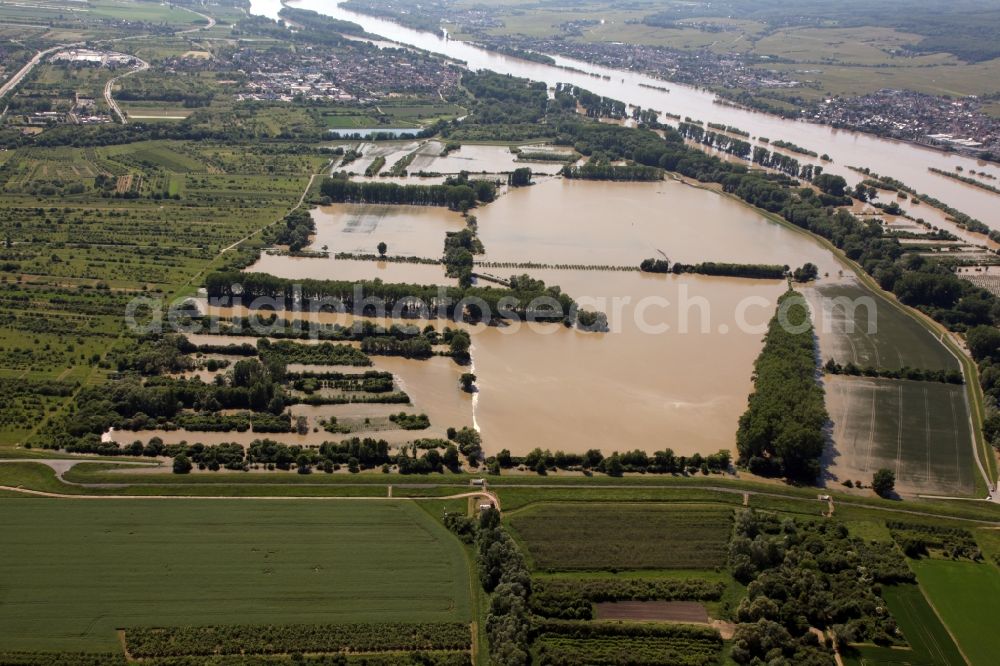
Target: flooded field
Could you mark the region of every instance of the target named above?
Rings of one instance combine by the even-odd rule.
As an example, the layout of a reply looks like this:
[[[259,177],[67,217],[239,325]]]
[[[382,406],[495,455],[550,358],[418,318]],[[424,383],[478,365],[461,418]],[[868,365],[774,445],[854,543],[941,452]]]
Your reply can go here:
[[[761,347],[763,329],[785,287],[782,282],[684,276],[652,276],[636,273],[605,273],[590,271],[533,271],[532,275],[561,286],[575,296],[586,294],[595,306],[599,299],[630,298],[631,303],[621,303],[620,317],[610,313],[612,332],[602,334],[586,333],[557,326],[513,329],[488,328],[473,335],[474,372],[480,377],[475,416],[489,452],[508,447],[515,454],[524,454],[536,447],[581,452],[594,447],[606,452],[638,448],[650,451],[672,448],[678,455],[713,452],[734,447],[736,427],[751,388],[750,369]]]
[[[741,204],[722,195],[671,180],[653,183],[587,182],[553,179],[525,188],[514,189],[490,205],[476,211],[487,261],[586,264],[610,264],[636,266],[644,259],[666,256],[673,262],[694,263],[705,261],[786,264],[795,268],[810,260],[824,273],[835,275],[841,268],[832,255],[808,237],[766,219]]]
[[[465,144],[460,148],[442,156],[445,145],[438,141],[428,141],[420,149],[409,170],[412,174],[421,171],[451,174],[467,171],[473,174],[480,173],[497,174],[511,171],[521,167],[530,167],[534,173],[549,174],[557,174],[563,166],[563,162],[520,162],[517,155],[511,152],[510,147],[498,145]],[[526,153],[550,150],[539,147],[526,146],[521,149]]]
[[[364,174],[368,168],[377,158],[382,157],[386,160],[386,168],[391,167],[394,162],[422,146],[420,142],[414,141],[380,141],[376,142],[366,142],[347,144],[339,142],[332,144],[347,149],[353,148],[361,153],[360,157],[346,165],[335,163],[333,171],[338,172],[345,171],[352,174]]]
[[[679,456],[734,448],[736,426],[752,387],[752,366],[762,346],[762,336],[786,282],[689,275],[654,275],[631,271],[520,268],[504,264],[636,266],[644,259],[662,257],[686,263],[712,261],[800,266],[809,261],[819,266],[820,280],[800,288],[813,306],[822,358],[888,368],[956,369],[956,361],[935,336],[883,299],[874,298],[829,251],[807,236],[769,220],[745,206],[714,191],[671,180],[654,183],[612,183],[542,179],[534,186],[509,190],[495,202],[475,210],[489,273],[501,278],[524,272],[561,288],[585,308],[603,311],[609,316],[609,333],[588,333],[558,325],[464,326],[472,332],[472,368],[463,367],[444,357],[423,361],[373,356],[374,368],[392,372],[414,403],[407,411],[429,414],[434,435],[448,427],[474,425],[480,429],[488,455],[506,447],[517,456],[538,447],[571,451],[672,448]],[[439,256],[444,234],[465,224],[457,213],[420,207],[339,205],[318,210],[314,250],[369,252],[384,239],[391,253]],[[441,266],[265,256],[252,269],[290,278],[367,279],[432,284],[446,282]],[[852,392],[837,384],[838,394],[827,394],[831,414],[840,409],[833,436],[833,475],[855,472],[876,460],[849,455],[866,436],[865,451],[889,451],[898,436],[883,424],[858,434],[871,406]],[[338,406],[343,417],[384,416],[385,406]],[[962,424],[942,421],[933,436],[963,442]],[[479,392],[470,396],[457,388],[462,371],[475,372]],[[902,415],[924,393],[913,394],[894,406]],[[327,314],[319,319],[348,325],[354,320],[348,315]],[[927,385],[928,397],[950,388]],[[867,329],[869,300],[875,329]],[[849,310],[830,305],[847,300]],[[847,324],[859,316],[855,331]],[[455,322],[435,321],[438,328]]]
[[[425,206],[391,206],[356,204],[335,204],[317,208],[312,213],[316,226],[316,233],[312,242],[307,249],[315,251],[327,250],[333,254],[339,252],[359,254],[376,254],[379,242],[386,242],[389,255],[438,258],[442,255],[445,234],[450,231],[459,231],[467,225],[459,213],[439,207]]]
[[[451,285],[456,284],[456,280],[446,277],[444,265],[368,260],[357,260],[329,258],[297,257],[278,255],[269,255],[264,253],[259,260],[246,270],[252,272],[260,272],[290,279],[317,279],[358,281],[378,278],[386,282]]]
[[[453,285],[456,281],[445,276],[444,267],[439,265],[391,261],[337,259],[336,254],[376,255],[379,243],[387,243],[387,256],[413,257],[436,259],[442,256],[446,233],[463,229],[467,225],[460,214],[440,207],[422,206],[389,206],[354,204],[334,204],[312,210],[317,231],[306,251],[329,252],[329,258],[301,257],[263,253],[258,261],[247,269],[252,272],[262,272],[289,279],[323,279],[358,280],[378,278],[388,282]]]

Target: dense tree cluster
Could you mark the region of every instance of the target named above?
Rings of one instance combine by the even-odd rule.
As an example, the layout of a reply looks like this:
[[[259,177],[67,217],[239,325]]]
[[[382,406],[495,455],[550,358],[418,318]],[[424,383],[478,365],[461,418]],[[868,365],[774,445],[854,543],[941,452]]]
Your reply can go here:
[[[490,650],[490,662],[497,666],[525,666],[530,663],[531,615],[528,605],[528,600],[531,593],[531,577],[522,555],[514,542],[501,525],[499,513],[494,509],[482,511],[475,541],[476,557],[480,583],[485,591],[491,594],[485,628]]]
[[[522,78],[499,74],[487,70],[473,71],[463,73],[462,84],[475,98],[470,121],[475,124],[485,125],[532,124],[540,122],[544,118],[549,102],[547,87],[544,82],[535,82]]]
[[[520,167],[513,170],[508,177],[508,185],[512,187],[522,187],[531,185],[532,179],[532,171],[530,167]]]
[[[443,261],[445,265],[447,275],[458,279],[460,287],[467,288],[471,286],[473,277],[474,255],[484,254],[485,249],[477,234],[477,227],[475,218],[470,216],[467,227],[457,232],[446,232]]]
[[[292,253],[298,252],[308,245],[311,237],[315,232],[316,228],[314,220],[308,211],[300,208],[288,214],[283,220],[283,224],[279,226],[274,236],[274,243],[280,245],[287,245]]]
[[[496,465],[496,470],[523,467],[541,472],[560,469],[572,471],[599,472],[614,476],[621,476],[627,472],[635,473],[666,474],[720,473],[729,471],[732,458],[729,450],[722,450],[717,453],[706,456],[696,453],[690,456],[678,456],[669,448],[651,454],[639,449],[620,453],[616,451],[606,458],[599,449],[591,449],[582,454],[558,450],[554,453],[547,449],[536,448],[524,456],[513,456],[508,449],[501,450],[492,460]]]
[[[889,521],[885,524],[889,529],[893,539],[907,556],[913,558],[927,557],[932,554],[939,554],[952,559],[967,559],[981,562],[983,555],[972,532],[965,529],[895,521]]]
[[[134,343],[124,348],[114,348],[108,356],[108,363],[120,373],[135,372],[145,376],[181,372],[193,368],[193,361],[186,355],[189,349],[186,338],[179,334],[140,336]]]
[[[696,264],[686,264],[678,262],[671,263],[666,259],[649,258],[642,261],[639,267],[642,272],[680,274],[689,273],[716,276],[723,276],[762,279],[782,279],[789,275],[789,266],[779,265],[728,263],[722,262],[704,262]],[[796,270],[793,275],[797,281],[807,281],[815,278],[816,267],[811,264],[807,264],[801,268]]]
[[[818,645],[809,628],[831,629],[840,642],[870,641],[885,644],[899,641],[896,626],[879,595],[881,585],[914,581],[914,576],[894,545],[851,537],[843,524],[828,522],[809,522],[746,510],[738,513],[730,546],[730,565],[737,580],[747,585],[747,596],[741,601],[736,613],[739,623],[734,640],[732,656],[737,663],[748,664],[757,659],[767,662],[783,657],[796,664],[833,665],[832,653]]]
[[[323,180],[320,187],[320,193],[334,202],[384,204],[395,204],[445,206],[452,210],[468,211],[479,203],[488,203],[495,198],[495,183],[486,180],[450,179],[444,183],[435,185],[401,184],[393,182],[367,181],[352,181],[345,175],[337,175]]]
[[[747,411],[740,417],[737,440],[740,462],[756,473],[782,475],[792,480],[813,484],[818,477],[820,469],[819,459],[824,447],[824,428],[828,420],[822,388],[816,380],[816,345],[808,308],[803,298],[792,290],[779,297],[777,312],[769,324],[763,349],[754,366],[754,391],[749,398]]]
[[[749,160],[753,152],[752,144],[742,139],[738,139],[721,132],[706,131],[701,125],[685,122],[680,122],[678,128],[678,132],[688,139],[702,144],[719,151]]]
[[[254,439],[247,448],[237,443],[225,443],[214,445],[195,443],[164,444],[161,439],[154,437],[147,444],[137,441],[121,447],[114,443],[97,443],[92,447],[81,446],[77,452],[142,457],[183,457],[191,466],[184,466],[188,472],[194,467],[215,471],[223,468],[233,470],[249,470],[252,466],[287,471],[294,468],[300,473],[307,474],[316,469],[329,473],[345,467],[351,472],[380,468],[388,470],[390,465],[397,465],[400,474],[425,474],[447,470],[455,472],[460,471],[457,447],[444,440],[434,439],[418,439],[411,445],[405,445],[394,455],[388,442],[383,439],[353,437],[338,441],[327,441],[315,448],[287,444],[268,439]]]
[[[361,314],[376,314],[376,303],[382,304],[387,312],[398,310],[401,316],[421,314],[421,306],[431,308],[430,315],[454,318],[458,315],[473,320],[482,320],[488,313],[490,322],[513,318],[533,318],[538,321],[562,321],[575,315],[576,303],[557,286],[547,287],[543,281],[533,279],[526,275],[511,277],[506,288],[482,287],[461,288],[393,283],[378,281],[291,280],[261,273],[217,272],[206,275],[206,287],[209,298],[225,304],[235,297],[248,304],[258,298],[273,299],[289,307],[298,306],[307,309],[312,305],[333,308],[338,304],[347,311],[353,311],[357,304]],[[474,301],[480,301],[490,312],[481,312]],[[463,312],[457,312],[456,306],[465,305]]]
[[[317,344],[302,344],[287,340],[279,340],[273,342],[266,338],[258,338],[258,353],[265,362],[271,363],[272,367],[276,365],[300,364],[360,366],[370,366],[371,362],[365,352],[349,345],[324,342]]]

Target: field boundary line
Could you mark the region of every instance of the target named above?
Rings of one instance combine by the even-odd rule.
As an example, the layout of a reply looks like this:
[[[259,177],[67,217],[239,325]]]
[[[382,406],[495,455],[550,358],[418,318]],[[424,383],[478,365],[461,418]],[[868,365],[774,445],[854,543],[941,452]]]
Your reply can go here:
[[[943,617],[920,584],[918,578],[918,589],[930,608],[934,613],[945,630],[955,645],[959,653],[965,661],[967,666],[971,666],[972,663],[962,649],[961,645],[952,631],[945,621]]]

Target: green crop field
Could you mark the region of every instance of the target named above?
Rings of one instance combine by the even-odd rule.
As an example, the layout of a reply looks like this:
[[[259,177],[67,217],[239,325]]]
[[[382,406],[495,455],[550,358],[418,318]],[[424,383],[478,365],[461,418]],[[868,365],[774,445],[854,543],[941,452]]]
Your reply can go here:
[[[933,370],[959,370],[958,361],[933,334],[892,304],[859,285],[821,285],[806,293],[813,311],[823,361],[832,358],[842,364],[853,362],[860,366],[871,366],[887,369],[898,369],[904,366]]]
[[[510,515],[510,525],[523,544],[535,568],[566,570],[608,569],[710,568],[725,565],[732,512],[730,508],[702,505],[660,505],[596,504],[549,504],[532,506]]]
[[[957,641],[962,652],[973,666],[988,666],[997,663],[997,644],[995,634],[989,629],[991,620],[1000,616],[1000,572],[992,564],[927,559],[911,562],[919,583]]]
[[[883,587],[883,595],[890,610],[911,648],[907,650],[869,646],[859,648],[854,656],[857,662],[864,665],[889,664],[904,666],[960,666],[965,663],[960,652],[921,592],[919,587],[914,584]]]
[[[884,466],[896,472],[897,488],[902,491],[953,495],[974,493],[977,471],[974,463],[969,421],[963,386],[930,382],[827,376],[825,380],[827,405],[833,425],[834,453],[828,464],[829,482],[838,483],[846,480],[870,482],[873,473]]]
[[[204,500],[148,501],[62,501],[33,499],[5,500],[0,515],[0,650],[117,650],[117,626],[187,626],[227,624],[468,621],[470,614],[468,567],[458,541],[418,507],[409,502]]]

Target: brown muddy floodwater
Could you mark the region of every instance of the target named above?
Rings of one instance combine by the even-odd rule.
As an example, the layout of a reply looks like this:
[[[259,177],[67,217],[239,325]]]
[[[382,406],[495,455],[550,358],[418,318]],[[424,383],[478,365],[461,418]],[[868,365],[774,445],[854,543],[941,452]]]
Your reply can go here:
[[[385,282],[418,284],[451,285],[457,284],[456,280],[446,277],[444,265],[364,260],[356,260],[328,258],[294,257],[278,255],[269,255],[264,253],[259,260],[247,269],[248,272],[261,272],[289,279],[347,280],[353,281],[368,280],[379,278]]]
[[[840,270],[832,255],[807,236],[770,221],[727,196],[671,180],[652,183],[590,182],[554,179],[526,188],[514,189],[490,205],[476,210],[480,236],[486,248],[485,261],[506,262],[536,262],[550,264],[608,264],[637,266],[643,259],[667,256],[672,262],[695,263],[704,261],[787,264],[796,268],[809,260],[819,266],[822,273]]]
[[[689,275],[652,275],[631,271],[531,269],[528,273],[566,291],[584,307],[608,313],[611,332],[587,333],[557,325],[465,326],[473,333],[472,368],[464,368],[443,357],[428,361],[373,357],[376,368],[392,371],[415,403],[408,411],[427,412],[435,430],[473,423],[480,429],[488,455],[504,448],[521,455],[536,447],[573,451],[671,448],[683,456],[733,448],[737,423],[752,387],[752,367],[784,282]],[[674,262],[722,261],[799,265],[809,261],[819,265],[823,282],[837,280],[843,268],[833,255],[809,237],[770,221],[724,195],[672,181],[653,183],[602,183],[548,180],[531,187],[516,189],[476,211],[488,261],[635,266],[644,258],[666,255]],[[443,274],[440,266],[390,263],[391,277],[374,263],[264,256],[252,269],[289,277],[356,279],[378,277],[394,281],[433,283]],[[402,228],[425,219],[436,244],[442,240],[447,213],[392,207],[373,212],[363,207],[336,207],[330,217],[343,216],[318,232],[333,246],[353,215],[396,230],[395,242],[415,248],[423,244]],[[458,377],[467,369],[478,375],[478,393],[470,397],[458,388]],[[487,272],[503,277],[526,271],[518,268],[490,268]],[[350,315],[319,315],[318,320],[350,324]]]
[[[427,258],[439,258],[443,253],[443,246],[446,233],[462,230],[467,224],[459,213],[441,207],[427,206],[392,206],[361,204],[336,204],[313,209],[312,215],[316,225],[316,233],[308,249],[318,251],[325,248],[332,253],[342,252],[358,254],[376,254],[379,242],[385,242],[388,246],[388,254],[399,256],[415,256]]]
[[[335,259],[337,253],[375,255],[380,242],[387,243],[387,255],[426,258],[442,257],[447,232],[460,230],[467,225],[460,214],[440,207],[422,206],[387,206],[360,204],[336,204],[312,210],[317,232],[307,250],[330,252],[328,258],[302,257],[263,253],[260,258],[248,271],[267,273],[287,279],[318,279],[359,280],[379,278],[387,282],[453,285],[456,281],[446,277],[443,265],[363,260]]]
[[[586,333],[558,326],[487,328],[473,334],[473,370],[479,379],[475,415],[488,452],[506,448],[519,455],[537,447],[580,452],[596,447],[606,452],[638,448],[651,451],[669,447],[679,454],[704,453],[733,448],[737,422],[752,386],[750,376],[753,362],[760,350],[763,328],[773,313],[775,300],[785,289],[783,282],[688,276],[656,276],[622,272],[532,271],[533,275],[563,288],[581,300],[608,298],[611,333]],[[613,297],[628,297],[615,317]]]

